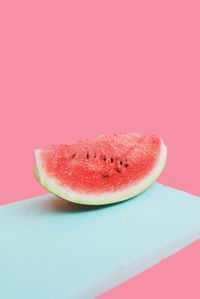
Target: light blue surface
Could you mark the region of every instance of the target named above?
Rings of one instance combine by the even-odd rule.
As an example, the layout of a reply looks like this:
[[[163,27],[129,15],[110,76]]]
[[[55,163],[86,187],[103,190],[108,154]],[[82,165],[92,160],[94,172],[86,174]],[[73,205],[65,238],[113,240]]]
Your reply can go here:
[[[0,207],[0,299],[61,299],[74,298],[87,299],[92,298],[131,277],[158,262],[163,258],[177,251],[200,237],[200,198],[156,183],[151,188],[135,198],[118,204],[101,207],[86,207],[74,205],[50,195],[40,197]]]

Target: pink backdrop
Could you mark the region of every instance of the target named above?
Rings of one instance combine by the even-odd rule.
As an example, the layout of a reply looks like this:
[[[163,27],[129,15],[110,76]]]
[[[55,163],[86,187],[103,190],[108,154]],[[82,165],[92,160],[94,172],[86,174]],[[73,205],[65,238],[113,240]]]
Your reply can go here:
[[[0,203],[10,202],[45,193],[32,176],[33,160],[33,149],[50,144],[70,142],[78,138],[90,137],[101,133],[113,131],[139,131],[161,135],[168,145],[169,157],[166,169],[159,181],[200,196],[199,174],[200,158],[199,102],[200,98],[200,35],[199,0],[141,1],[75,1],[7,1],[0,2],[0,93],[1,107],[0,111],[1,149],[0,159],[1,177]],[[105,295],[101,298],[193,298],[199,298],[200,294],[197,279],[200,275],[200,241]]]

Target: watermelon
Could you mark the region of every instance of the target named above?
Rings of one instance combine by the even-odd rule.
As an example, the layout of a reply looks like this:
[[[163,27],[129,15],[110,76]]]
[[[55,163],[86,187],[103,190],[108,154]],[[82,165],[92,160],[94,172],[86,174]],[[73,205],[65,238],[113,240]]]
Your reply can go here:
[[[52,145],[35,151],[35,175],[42,186],[52,193],[60,197],[69,201],[82,204],[97,205],[108,204],[122,201],[133,197],[145,190],[148,187],[159,177],[165,165],[167,156],[167,149],[162,139],[156,136],[136,133],[121,134],[109,134],[101,135],[91,139],[80,140],[73,144]]]

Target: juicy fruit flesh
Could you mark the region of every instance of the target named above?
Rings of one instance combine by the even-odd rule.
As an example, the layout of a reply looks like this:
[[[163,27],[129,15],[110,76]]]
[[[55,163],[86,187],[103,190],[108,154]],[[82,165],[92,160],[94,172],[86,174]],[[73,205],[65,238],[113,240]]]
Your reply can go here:
[[[42,150],[41,157],[43,167],[48,176],[54,178],[59,185],[63,187],[70,187],[78,192],[91,193],[112,192],[120,190],[134,184],[146,177],[153,169],[160,155],[161,141],[157,136],[146,136],[139,134],[131,133],[129,134],[115,134],[103,135],[91,140],[81,141],[71,145],[50,146]]]

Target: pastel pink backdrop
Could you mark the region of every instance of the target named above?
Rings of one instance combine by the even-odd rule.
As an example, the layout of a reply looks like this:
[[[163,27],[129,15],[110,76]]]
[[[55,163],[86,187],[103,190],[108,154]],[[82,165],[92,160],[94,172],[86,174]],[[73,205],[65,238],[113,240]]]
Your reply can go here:
[[[199,1],[170,1],[86,1],[8,1],[0,2],[0,95],[1,107],[0,111],[1,149],[0,159],[1,171],[0,201],[2,204],[46,193],[35,180],[32,173],[34,160],[33,149],[55,143],[71,142],[75,139],[94,136],[105,132],[118,131],[139,131],[161,135],[168,145],[169,157],[167,166],[159,181],[200,196],[199,172],[200,158],[199,102],[200,98],[200,34]],[[185,250],[102,296],[99,298],[200,298],[200,291],[197,278],[200,274],[200,241]]]

